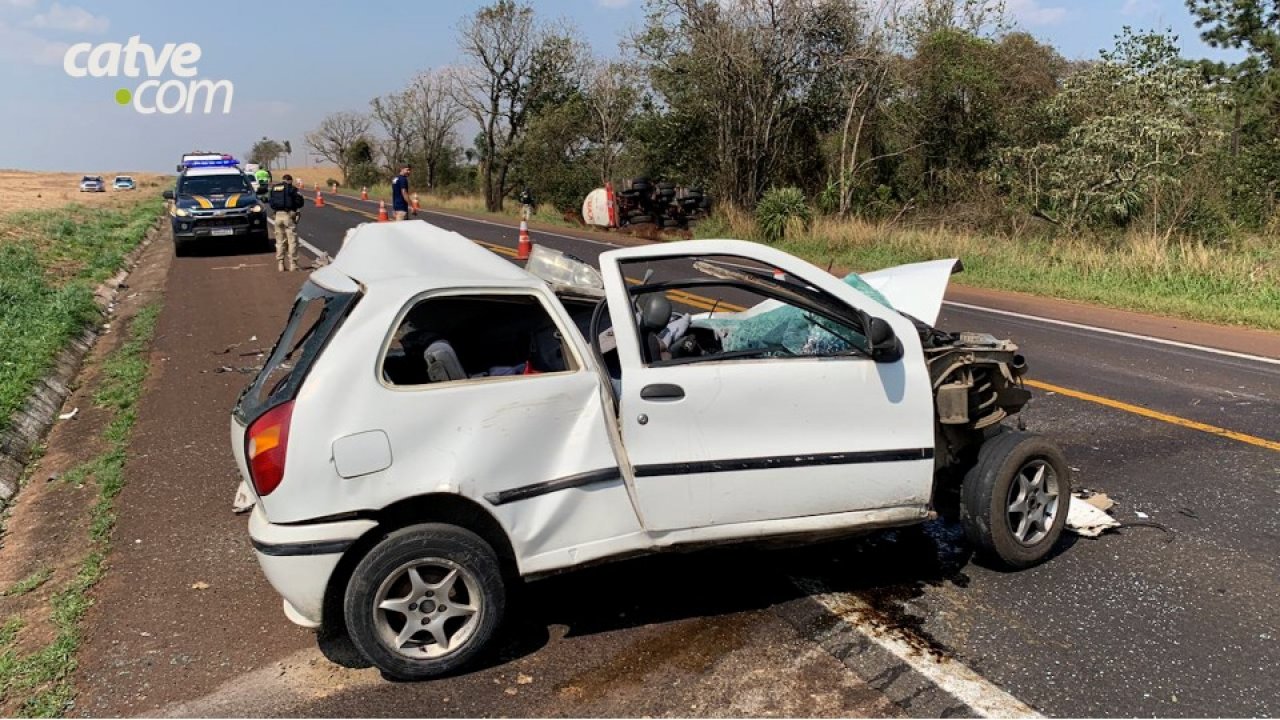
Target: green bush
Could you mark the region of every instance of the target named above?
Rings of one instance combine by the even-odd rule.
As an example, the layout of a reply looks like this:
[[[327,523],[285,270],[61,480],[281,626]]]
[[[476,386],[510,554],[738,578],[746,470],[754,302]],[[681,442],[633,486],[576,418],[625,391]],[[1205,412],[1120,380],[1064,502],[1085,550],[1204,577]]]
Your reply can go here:
[[[773,188],[766,192],[755,209],[756,220],[762,237],[768,242],[773,243],[783,240],[789,235],[794,236],[808,229],[812,220],[812,210],[807,204],[804,194],[799,188],[793,187]]]

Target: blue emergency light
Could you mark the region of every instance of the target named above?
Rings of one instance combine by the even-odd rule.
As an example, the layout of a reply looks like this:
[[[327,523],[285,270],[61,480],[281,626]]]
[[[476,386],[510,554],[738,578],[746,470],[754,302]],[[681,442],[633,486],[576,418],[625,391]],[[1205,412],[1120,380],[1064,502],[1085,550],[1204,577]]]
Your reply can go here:
[[[230,157],[225,157],[216,159],[197,159],[184,161],[184,166],[188,168],[223,167],[230,167],[239,165],[238,161]]]

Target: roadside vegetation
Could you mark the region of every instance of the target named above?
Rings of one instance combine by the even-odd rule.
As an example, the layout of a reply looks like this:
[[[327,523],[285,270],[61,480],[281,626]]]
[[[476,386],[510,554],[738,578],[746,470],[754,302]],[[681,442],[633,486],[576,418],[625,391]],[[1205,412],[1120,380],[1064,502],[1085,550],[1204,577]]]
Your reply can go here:
[[[52,638],[39,646],[20,651],[17,640],[22,627],[20,618],[14,615],[0,626],[0,707],[17,702],[18,715],[49,718],[63,714],[72,697],[71,675],[76,665],[76,653],[82,638],[81,619],[92,603],[89,592],[102,575],[110,534],[116,518],[114,501],[124,484],[124,467],[130,434],[136,419],[136,407],[148,369],[147,354],[161,305],[157,301],[142,308],[128,323],[127,340],[112,352],[103,363],[93,403],[108,412],[110,417],[102,436],[105,446],[97,456],[89,459],[66,474],[61,482],[83,484],[96,488],[96,500],[91,509],[87,554],[77,563],[73,576],[51,594],[49,604]],[[7,591],[5,595],[21,595],[51,580],[53,573],[42,568]]]
[[[528,186],[552,220],[576,215],[587,192],[607,182],[643,176],[707,190],[719,212],[698,234],[731,234],[780,244],[824,265],[832,261],[865,269],[919,257],[964,256],[974,284],[1230,323],[1274,328],[1280,237],[1280,0],[1184,0],[1209,45],[1241,50],[1237,64],[1186,57],[1177,37],[1159,28],[1119,30],[1113,46],[1084,61],[1067,60],[1055,47],[1018,28],[1002,3],[985,0],[748,0],[730,5],[714,0],[647,0],[646,20],[607,58],[593,58],[572,26],[540,16],[531,4],[499,0],[464,19],[455,36],[461,63],[423,71],[406,87],[372,99],[368,111],[331,113],[306,138],[311,150],[332,162],[343,185],[377,195],[404,159],[414,162],[411,183],[430,207],[480,201],[488,212],[509,213],[512,199]],[[463,118],[481,129],[473,139],[458,136]]]
[[[94,288],[119,270],[127,253],[137,246],[162,210],[160,199],[140,199],[135,205],[121,208],[88,207],[75,204],[59,210],[18,212],[0,215],[0,337],[5,339],[0,345],[0,430],[4,429],[67,342],[100,316],[94,300]]]

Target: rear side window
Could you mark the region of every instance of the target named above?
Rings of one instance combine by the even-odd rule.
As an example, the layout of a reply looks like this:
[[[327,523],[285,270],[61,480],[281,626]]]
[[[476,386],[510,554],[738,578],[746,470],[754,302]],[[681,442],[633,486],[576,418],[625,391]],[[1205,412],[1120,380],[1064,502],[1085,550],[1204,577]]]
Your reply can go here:
[[[381,367],[384,382],[396,386],[417,386],[437,383],[488,378],[532,375],[577,370],[578,364],[559,326],[536,297],[525,295],[466,295],[430,297],[417,302],[410,308],[392,336]]]
[[[355,303],[358,294],[331,291],[309,281],[302,288],[294,304],[287,323],[268,360],[252,383],[241,396],[235,412],[242,421],[249,423],[271,407],[293,399],[315,360]]]

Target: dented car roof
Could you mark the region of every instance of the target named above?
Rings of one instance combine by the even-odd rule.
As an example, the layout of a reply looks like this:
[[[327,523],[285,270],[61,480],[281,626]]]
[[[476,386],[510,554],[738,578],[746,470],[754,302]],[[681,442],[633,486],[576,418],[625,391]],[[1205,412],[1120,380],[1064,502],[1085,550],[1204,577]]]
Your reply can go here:
[[[491,285],[531,287],[541,285],[542,281],[505,259],[459,234],[429,224],[421,219],[388,223],[364,223],[348,231],[341,250],[330,264],[316,271],[311,277],[314,281],[333,290],[352,291],[351,281],[365,285],[413,277],[431,286],[476,286]]]

